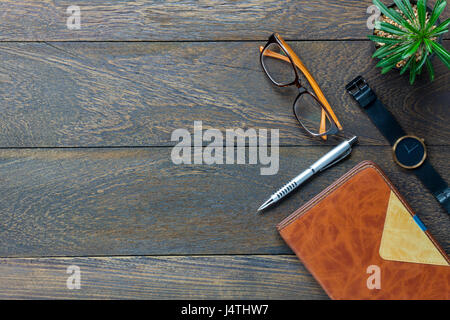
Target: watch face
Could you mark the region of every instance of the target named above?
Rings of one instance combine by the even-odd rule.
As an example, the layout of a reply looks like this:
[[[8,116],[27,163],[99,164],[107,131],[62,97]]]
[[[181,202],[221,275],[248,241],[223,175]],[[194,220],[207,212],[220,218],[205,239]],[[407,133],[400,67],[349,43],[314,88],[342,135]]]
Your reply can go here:
[[[394,154],[395,158],[399,164],[403,167],[408,168],[416,168],[422,164],[426,157],[426,151],[424,143],[419,138],[411,136],[407,136],[399,139],[394,147]]]

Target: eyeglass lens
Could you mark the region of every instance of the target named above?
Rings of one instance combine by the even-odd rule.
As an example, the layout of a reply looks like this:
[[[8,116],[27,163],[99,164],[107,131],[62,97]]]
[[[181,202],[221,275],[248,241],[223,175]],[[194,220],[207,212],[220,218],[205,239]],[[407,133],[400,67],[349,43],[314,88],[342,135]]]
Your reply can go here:
[[[308,92],[303,92],[298,98],[295,102],[294,107],[294,112],[301,125],[308,131],[313,134],[320,134],[320,129],[319,125],[321,121],[322,113],[323,108],[319,101]],[[325,127],[325,132],[329,132],[332,128],[332,124],[327,114],[326,116]]]
[[[277,85],[286,85],[291,83],[295,80],[296,76],[294,69],[291,63],[274,57],[270,55],[274,53],[287,57],[288,56],[281,46],[276,43],[272,43],[266,47],[262,54],[262,63],[265,70],[273,82],[274,81]]]

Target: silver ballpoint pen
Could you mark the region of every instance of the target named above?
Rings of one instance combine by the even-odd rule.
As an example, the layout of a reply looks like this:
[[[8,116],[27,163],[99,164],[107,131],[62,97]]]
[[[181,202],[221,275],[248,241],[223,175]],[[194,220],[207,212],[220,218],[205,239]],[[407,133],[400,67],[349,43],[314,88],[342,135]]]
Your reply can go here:
[[[352,150],[352,146],[356,143],[358,138],[355,136],[349,140],[347,140],[338,145],[318,160],[307,169],[292,180],[276,192],[265,202],[257,209],[260,211],[277,202],[283,198],[311,177],[318,172],[322,171],[332,166],[342,160],[350,154]]]

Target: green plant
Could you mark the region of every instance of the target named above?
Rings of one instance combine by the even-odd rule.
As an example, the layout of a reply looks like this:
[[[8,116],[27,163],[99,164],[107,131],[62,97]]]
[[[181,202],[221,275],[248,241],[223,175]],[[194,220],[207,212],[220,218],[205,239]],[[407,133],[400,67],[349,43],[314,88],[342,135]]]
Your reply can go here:
[[[439,37],[443,34],[449,31],[450,19],[446,20],[437,26],[436,22],[446,6],[447,2],[444,0],[437,0],[431,13],[427,12],[427,0],[418,0],[416,5],[412,6],[409,0],[394,0],[396,8],[389,8],[378,0],[373,0],[373,2],[380,10],[383,15],[375,24],[375,28],[374,35],[368,35],[369,39],[375,42],[379,47],[372,56],[381,59],[376,66],[382,68],[382,74],[386,73],[395,67],[401,68],[400,74],[402,74],[409,69],[409,81],[413,85],[417,75],[421,73],[423,67],[426,66],[432,82],[434,79],[434,71],[430,57],[433,53],[442,60],[445,65],[450,69],[450,54],[438,41]]]

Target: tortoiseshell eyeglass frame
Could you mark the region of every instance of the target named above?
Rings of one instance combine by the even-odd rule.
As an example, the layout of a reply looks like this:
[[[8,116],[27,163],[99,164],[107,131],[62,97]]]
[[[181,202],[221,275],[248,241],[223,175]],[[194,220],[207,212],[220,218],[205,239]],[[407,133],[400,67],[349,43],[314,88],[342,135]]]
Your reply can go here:
[[[338,133],[342,128],[337,118],[316,81],[306,67],[288,44],[276,32],[270,36],[268,41],[264,47],[260,47],[260,63],[265,73],[274,84],[280,87],[285,87],[294,85],[299,89],[299,93],[293,104],[294,115],[302,127],[311,135],[315,137],[320,137],[326,141],[327,136]],[[319,133],[311,132],[302,122],[295,111],[295,107],[298,101],[303,94],[308,94],[317,101],[318,105],[322,108],[321,122],[320,124]],[[295,78],[291,83],[283,84],[278,82],[272,77],[264,64],[263,60],[264,56],[282,60],[289,63],[294,70]],[[311,92],[301,84],[298,73],[299,69],[306,78],[316,94]],[[268,49],[270,45],[275,43],[283,50],[285,55],[274,52]],[[330,128],[325,130],[327,117],[330,123]]]

